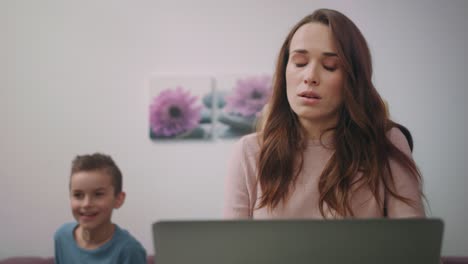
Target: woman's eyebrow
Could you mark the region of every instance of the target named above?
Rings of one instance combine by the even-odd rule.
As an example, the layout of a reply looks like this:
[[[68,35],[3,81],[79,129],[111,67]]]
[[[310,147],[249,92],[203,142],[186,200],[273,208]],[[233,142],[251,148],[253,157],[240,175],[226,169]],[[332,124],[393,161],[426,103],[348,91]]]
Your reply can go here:
[[[331,52],[323,52],[322,55],[328,57],[337,57],[338,56],[337,53]]]
[[[290,53],[292,53],[307,54],[309,52],[307,50],[303,49],[297,49],[295,50],[294,50]]]
[[[326,57],[338,57],[337,53],[333,52],[323,52],[322,55]],[[296,49],[291,52],[291,53],[308,54],[308,51],[304,49]]]

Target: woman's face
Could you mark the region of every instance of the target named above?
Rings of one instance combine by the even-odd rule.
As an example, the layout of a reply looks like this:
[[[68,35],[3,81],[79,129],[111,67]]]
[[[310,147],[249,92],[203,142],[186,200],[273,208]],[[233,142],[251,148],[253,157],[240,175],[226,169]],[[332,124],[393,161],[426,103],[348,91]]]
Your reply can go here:
[[[338,111],[343,101],[344,72],[337,54],[332,35],[328,26],[318,23],[307,23],[300,27],[293,36],[290,45],[290,52],[286,69],[286,77],[287,95],[288,101],[292,109],[297,115],[301,124],[305,127],[317,127],[323,129],[336,125],[338,115]]]

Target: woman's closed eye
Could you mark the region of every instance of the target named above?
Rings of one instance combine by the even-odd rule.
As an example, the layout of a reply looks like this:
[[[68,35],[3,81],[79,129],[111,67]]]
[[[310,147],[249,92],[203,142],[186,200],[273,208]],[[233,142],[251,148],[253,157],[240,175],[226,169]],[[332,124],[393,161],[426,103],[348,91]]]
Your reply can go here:
[[[291,62],[295,65],[295,67],[301,68],[306,66],[308,63],[308,58],[307,56],[303,54],[302,54],[297,53],[293,54],[291,58]]]
[[[326,70],[332,72],[336,70],[339,66],[339,60],[335,57],[331,57],[327,58],[322,61],[323,67]]]
[[[299,68],[304,67],[308,64],[308,60],[306,58],[302,57],[295,56],[292,60],[292,62],[295,66]]]
[[[337,66],[335,66],[323,65],[324,69],[328,71],[333,72],[337,69]]]

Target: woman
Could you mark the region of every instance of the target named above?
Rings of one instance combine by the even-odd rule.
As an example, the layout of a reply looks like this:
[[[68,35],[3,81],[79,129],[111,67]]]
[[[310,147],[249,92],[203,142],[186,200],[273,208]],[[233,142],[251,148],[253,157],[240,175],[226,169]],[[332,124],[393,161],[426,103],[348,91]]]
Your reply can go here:
[[[371,56],[366,42],[360,31],[348,17],[334,10],[320,9],[302,19],[293,28],[282,45],[277,62],[273,83],[273,92],[263,124],[257,133],[245,136],[237,143],[230,165],[226,183],[224,217],[229,218],[333,218],[424,217],[423,194],[421,190],[421,176],[411,156],[411,150],[405,137],[386,113],[383,101],[371,81],[372,73]]]

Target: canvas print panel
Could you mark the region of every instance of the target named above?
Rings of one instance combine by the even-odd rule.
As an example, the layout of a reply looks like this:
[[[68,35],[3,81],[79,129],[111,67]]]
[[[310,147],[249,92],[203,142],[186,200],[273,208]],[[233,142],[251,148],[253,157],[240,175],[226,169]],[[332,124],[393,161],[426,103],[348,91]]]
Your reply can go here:
[[[215,133],[218,138],[237,138],[255,131],[256,125],[262,110],[271,95],[272,89],[271,76],[264,74],[233,74],[231,75],[217,76],[216,81],[216,94],[215,98],[217,108],[216,115]]]
[[[190,139],[207,140],[212,139],[213,135],[213,102],[212,98],[213,90],[213,78],[206,76],[197,76],[166,74],[155,74],[150,78],[149,85],[149,138],[155,141],[174,140]]]

